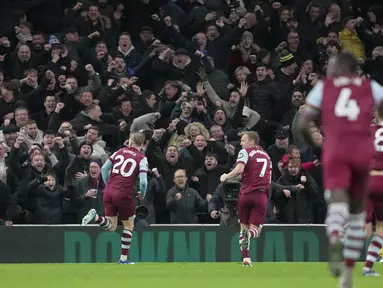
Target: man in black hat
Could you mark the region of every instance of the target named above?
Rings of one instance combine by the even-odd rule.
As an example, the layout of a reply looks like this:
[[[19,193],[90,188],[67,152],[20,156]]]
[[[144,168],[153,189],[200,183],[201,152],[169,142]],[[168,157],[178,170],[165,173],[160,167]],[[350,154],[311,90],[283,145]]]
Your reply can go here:
[[[0,132],[0,142],[3,142],[4,146],[5,146],[6,152],[10,152],[11,149],[14,145],[16,141],[16,139],[18,135],[19,129],[20,131],[19,127],[13,124],[10,124],[10,125],[3,127],[5,128],[1,131]]]
[[[273,181],[277,181],[281,175],[282,166],[281,165],[281,161],[283,157],[285,154],[286,150],[289,145],[289,131],[287,128],[281,127],[277,130],[275,137],[276,138],[275,143],[275,144],[270,145],[267,150],[268,155],[269,155],[272,162],[272,179]]]
[[[135,46],[136,50],[142,55],[144,55],[145,52],[148,47],[152,44],[155,39],[154,32],[155,32],[153,28],[148,26],[145,26],[141,27],[139,32],[140,37],[140,41],[137,42]]]

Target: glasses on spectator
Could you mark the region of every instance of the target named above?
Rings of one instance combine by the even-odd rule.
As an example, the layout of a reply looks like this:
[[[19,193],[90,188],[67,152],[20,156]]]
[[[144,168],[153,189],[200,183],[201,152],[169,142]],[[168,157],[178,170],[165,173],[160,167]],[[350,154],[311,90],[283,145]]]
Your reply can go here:
[[[185,175],[181,175],[179,176],[175,176],[176,179],[180,179],[185,178],[187,177]]]

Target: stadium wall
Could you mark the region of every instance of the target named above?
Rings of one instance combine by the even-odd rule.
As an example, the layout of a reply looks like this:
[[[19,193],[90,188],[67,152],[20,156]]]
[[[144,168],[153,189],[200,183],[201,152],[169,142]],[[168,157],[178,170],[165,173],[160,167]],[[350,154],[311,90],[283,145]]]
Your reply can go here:
[[[83,263],[114,262],[119,258],[120,250],[120,231],[114,232],[106,232],[98,227],[83,227],[75,225],[49,226],[27,226],[0,227],[0,263]],[[234,227],[221,227],[205,225],[191,226],[184,225],[180,226],[156,225],[142,231],[135,231],[130,252],[130,260],[138,262],[240,262],[240,253],[238,245],[238,229]],[[262,262],[322,262],[327,260],[327,241],[324,226],[320,225],[270,225],[264,227],[262,235],[259,239],[251,241],[251,256],[253,261]]]

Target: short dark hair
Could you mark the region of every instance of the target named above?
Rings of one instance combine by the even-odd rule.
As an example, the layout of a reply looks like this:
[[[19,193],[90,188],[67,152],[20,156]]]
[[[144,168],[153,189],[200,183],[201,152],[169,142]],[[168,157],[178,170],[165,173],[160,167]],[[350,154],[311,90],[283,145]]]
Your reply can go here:
[[[37,125],[36,121],[32,119],[30,119],[26,122],[25,126],[30,125],[36,124]]]
[[[146,90],[142,92],[142,96],[146,98],[144,99],[150,99],[152,95],[156,95],[155,94],[154,92],[149,90]]]
[[[214,158],[217,160],[218,158],[217,154],[216,154],[212,152],[207,152],[205,158],[209,157],[213,157]]]
[[[121,36],[129,36],[130,39],[131,37],[130,33],[126,32],[121,32],[123,33],[119,34],[119,40]]]
[[[17,107],[14,111],[14,114],[16,114],[16,112],[24,110],[25,112],[26,110],[29,115],[29,112],[27,108],[23,106],[19,106],[21,107]]]
[[[56,179],[54,180],[57,180],[57,176],[55,172],[52,170],[48,170],[46,174],[45,172],[45,176],[44,174],[45,177],[50,176],[54,178]]]
[[[55,131],[54,131],[50,129],[48,130],[46,130],[43,135],[44,136],[48,135],[52,135],[56,136],[56,135]]]
[[[88,131],[92,129],[93,130],[97,131],[98,133],[98,135],[100,135],[100,131],[99,127],[95,126],[91,126],[88,130]]]

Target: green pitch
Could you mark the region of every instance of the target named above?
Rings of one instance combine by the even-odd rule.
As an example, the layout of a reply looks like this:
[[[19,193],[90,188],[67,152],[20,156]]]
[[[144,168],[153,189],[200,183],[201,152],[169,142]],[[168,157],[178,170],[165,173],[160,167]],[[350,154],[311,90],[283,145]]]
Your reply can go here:
[[[237,287],[296,288],[337,287],[337,281],[329,276],[326,263],[254,263],[252,268],[246,268],[236,263],[140,263],[135,265],[101,264],[10,264],[0,265],[1,287],[12,287],[43,288],[47,287],[62,288],[106,288],[123,287],[166,288],[177,287],[188,288],[221,287]],[[383,277],[363,277],[359,275],[363,264],[358,264],[355,274],[355,288],[373,288],[383,287]],[[375,267],[377,272],[383,275],[383,264],[377,263]]]

